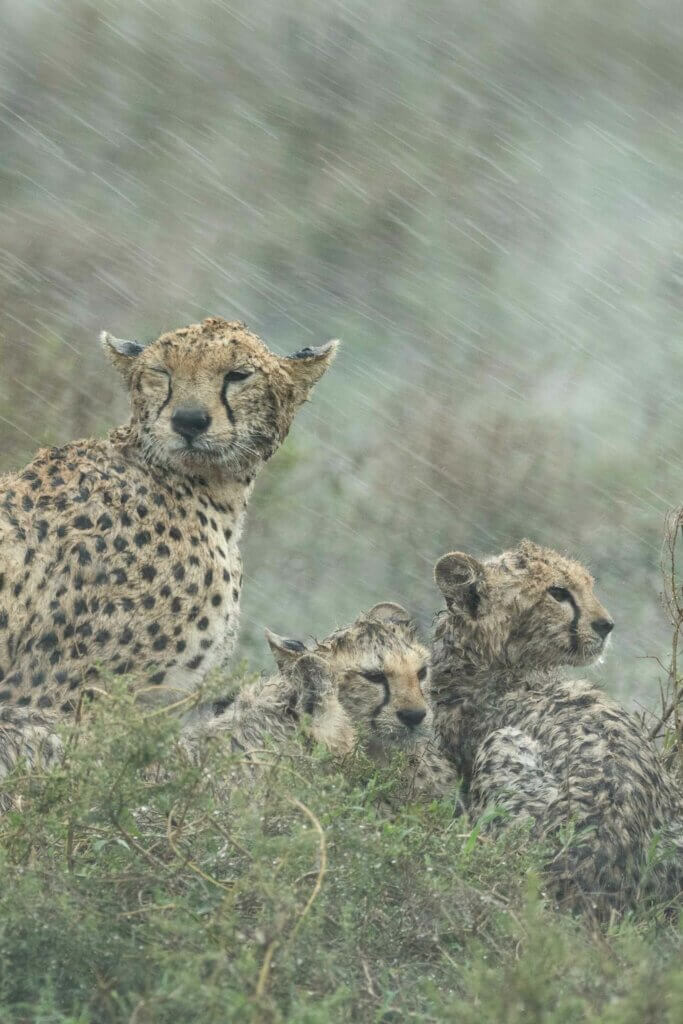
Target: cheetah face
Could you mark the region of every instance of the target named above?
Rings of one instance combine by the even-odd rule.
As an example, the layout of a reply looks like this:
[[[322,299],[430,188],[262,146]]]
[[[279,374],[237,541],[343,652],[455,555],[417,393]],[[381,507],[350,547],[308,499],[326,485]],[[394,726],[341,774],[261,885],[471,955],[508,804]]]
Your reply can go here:
[[[519,548],[483,562],[457,551],[442,557],[435,567],[435,579],[444,595],[455,635],[460,631],[492,659],[514,667],[545,669],[568,665],[582,666],[595,662],[605,651],[614,622],[595,595],[593,578],[580,564],[553,551],[524,540]]]
[[[342,667],[339,689],[340,702],[361,731],[365,731],[369,747],[388,744],[409,748],[432,730],[432,711],[424,696],[429,690],[430,672],[427,652],[418,645],[399,651],[395,649],[378,650],[375,644],[359,644],[358,663]]]
[[[222,470],[233,476],[250,474],[273,454],[287,433],[297,409],[334,357],[336,341],[314,349],[308,348],[287,359],[276,356],[241,324],[209,317],[204,323],[169,332],[146,347],[102,334],[106,350],[125,378],[131,397],[133,422],[137,425],[144,453],[150,462],[194,474]]]
[[[410,748],[431,732],[433,710],[425,698],[429,688],[430,668],[428,650],[416,639],[415,630],[404,609],[392,603],[384,603],[376,606],[350,626],[337,631],[320,643],[307,647],[302,641],[280,637],[267,631],[268,641],[280,667],[309,649],[325,661],[337,680],[339,701],[370,749],[388,744]]]

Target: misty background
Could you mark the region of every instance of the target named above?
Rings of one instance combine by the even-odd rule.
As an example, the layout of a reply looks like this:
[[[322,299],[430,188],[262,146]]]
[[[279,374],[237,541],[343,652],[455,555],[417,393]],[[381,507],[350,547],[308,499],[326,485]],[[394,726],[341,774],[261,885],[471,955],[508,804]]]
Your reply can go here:
[[[595,677],[620,696],[654,708],[670,633],[661,601],[660,561],[664,514],[681,501],[683,348],[677,332],[683,287],[682,204],[683,20],[675,0],[649,2],[402,0],[172,0],[140,2],[5,0],[0,55],[0,470],[20,467],[38,447],[105,430],[125,417],[126,401],[96,342],[100,329],[144,341],[209,314],[242,319],[280,354],[340,336],[344,348],[257,485],[246,530],[242,652],[256,667],[269,664],[261,630],[323,635],[379,599],[397,600],[416,613],[426,628],[441,601],[431,577],[434,560],[449,548],[492,554],[528,535],[586,561],[617,624],[610,657]]]

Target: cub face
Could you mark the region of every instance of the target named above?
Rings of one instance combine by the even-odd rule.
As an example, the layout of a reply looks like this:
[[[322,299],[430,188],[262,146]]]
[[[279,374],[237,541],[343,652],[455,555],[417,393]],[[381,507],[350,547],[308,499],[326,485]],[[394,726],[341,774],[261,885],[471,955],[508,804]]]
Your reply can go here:
[[[305,349],[289,358],[278,357],[241,323],[209,318],[200,323],[164,334],[146,347],[102,333],[101,339],[106,352],[122,375],[130,393],[133,422],[138,425],[145,455],[153,462],[195,473],[219,467],[233,474],[245,473],[272,455],[287,434],[297,409],[334,358],[337,342]]]
[[[551,549],[543,548],[529,541],[523,541],[518,548],[482,562],[462,552],[445,554],[435,565],[435,579],[446,601],[447,613],[456,634],[461,630],[464,637],[477,638],[475,642],[492,659],[509,665],[543,669],[566,665],[581,666],[594,662],[603,654],[614,624],[608,612],[595,595],[593,579],[583,566]]]
[[[339,701],[353,722],[371,746],[375,743],[409,747],[431,732],[432,710],[425,696],[429,688],[430,663],[428,650],[417,638],[415,627],[403,607],[390,603],[383,603],[376,606],[349,626],[336,631],[321,642],[307,645],[303,641],[279,636],[269,631],[266,635],[276,660],[281,669],[310,650],[324,661],[337,681]]]

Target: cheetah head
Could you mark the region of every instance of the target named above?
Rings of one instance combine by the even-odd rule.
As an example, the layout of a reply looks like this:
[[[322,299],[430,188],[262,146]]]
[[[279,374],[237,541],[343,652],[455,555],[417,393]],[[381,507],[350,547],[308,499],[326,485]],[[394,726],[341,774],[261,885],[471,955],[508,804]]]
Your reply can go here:
[[[317,348],[306,348],[285,359],[274,354],[241,323],[226,321],[216,317],[164,334],[147,346],[118,339],[103,331],[101,338],[106,353],[122,375],[130,393],[133,425],[137,430],[145,457],[154,464],[194,473],[226,472],[229,476],[249,475],[274,453],[287,434],[297,410],[332,361],[338,344],[335,340]]]
[[[427,649],[419,642],[414,624],[401,606],[388,602],[377,605],[350,625],[336,631],[321,642],[308,645],[300,640],[281,637],[266,630],[267,638],[280,669],[311,650],[327,664],[338,680],[339,700],[361,735],[365,736],[369,748],[390,744],[409,748],[431,731],[432,711],[424,695],[429,685],[429,657]]]
[[[525,669],[546,669],[565,665],[582,666],[596,661],[603,653],[614,624],[605,608],[595,596],[593,579],[583,566],[551,549],[543,548],[529,541],[523,541],[518,548],[482,562],[467,554],[455,552],[444,555],[435,565],[435,580],[446,600],[446,613],[455,636],[460,636],[473,655],[488,661]]]

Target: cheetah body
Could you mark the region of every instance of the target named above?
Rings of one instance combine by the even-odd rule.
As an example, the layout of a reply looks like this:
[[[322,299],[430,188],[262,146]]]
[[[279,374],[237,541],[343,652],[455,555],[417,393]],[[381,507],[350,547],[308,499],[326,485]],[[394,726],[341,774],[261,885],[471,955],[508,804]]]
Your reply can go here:
[[[559,670],[563,665],[588,663],[600,655],[609,618],[593,593],[592,580],[581,566],[555,552],[524,542],[520,548],[483,563],[456,553],[437,562],[436,577],[449,607],[438,616],[432,651],[433,668],[432,687],[437,732],[443,748],[459,772],[470,812],[475,819],[487,810],[503,812],[489,826],[495,828],[526,821],[552,846],[548,875],[553,895],[565,904],[602,913],[631,906],[646,889],[666,898],[677,898],[683,885],[683,810],[678,789],[637,721],[612,699],[585,680],[563,680]]]
[[[104,348],[129,387],[132,419],[100,441],[91,439],[41,451],[28,467],[0,481],[0,702],[63,716],[72,710],[82,689],[106,685],[106,673],[133,673],[138,688],[169,704],[196,688],[211,668],[223,664],[233,650],[238,626],[242,568],[238,545],[255,476],[286,436],[296,411],[334,356],[335,342],[285,358],[275,355],[240,323],[212,318],[162,336],[147,347],[103,335]]]
[[[170,698],[195,689],[208,670],[229,657],[237,634],[242,570],[238,546],[249,488],[224,487],[216,497],[201,481],[188,477],[177,479],[123,453],[115,435],[104,441],[86,441],[44,451],[21,473],[5,479],[0,514],[2,565],[0,663],[4,672],[0,701],[45,708],[71,709],[75,692],[97,676],[98,664],[115,673],[136,672],[152,686],[163,684]]]
[[[302,732],[337,756],[342,756],[351,752],[356,742],[356,735],[349,717],[339,702],[336,680],[326,664],[315,655],[306,654],[280,672],[247,684],[229,698],[199,708],[195,716],[184,726],[183,737],[197,751],[206,738],[229,743],[231,752],[240,755],[247,769],[257,765],[260,758],[268,765],[268,752],[279,754]]]

